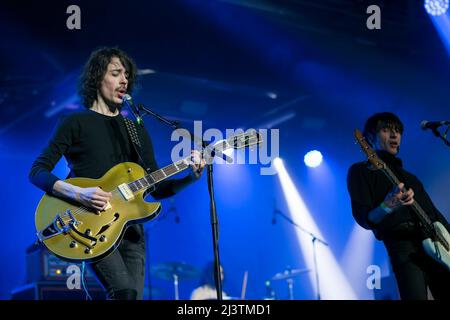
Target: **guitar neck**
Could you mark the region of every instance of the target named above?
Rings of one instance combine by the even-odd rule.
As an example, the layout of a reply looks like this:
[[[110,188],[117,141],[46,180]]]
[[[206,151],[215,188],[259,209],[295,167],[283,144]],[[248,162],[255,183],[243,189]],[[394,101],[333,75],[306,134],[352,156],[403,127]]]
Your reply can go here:
[[[417,214],[420,220],[428,226],[429,226],[433,223],[432,222],[428,216],[419,204],[415,201],[414,201],[412,205],[412,207],[413,211]],[[401,182],[387,165],[385,165],[384,169],[382,169],[385,174],[394,185],[397,185]],[[402,192],[406,192],[406,188],[403,188]]]
[[[151,173],[143,177],[128,184],[129,188],[134,192],[149,188],[160,182],[189,168],[191,161],[191,156],[188,156],[172,164]],[[225,140],[218,141],[211,146],[206,148],[200,152],[202,158],[206,153],[206,158],[211,158],[215,155],[220,155],[224,151],[231,148],[238,149],[258,144],[262,142],[261,136],[254,130],[233,136]]]
[[[165,167],[155,171],[147,175],[128,184],[128,185],[133,192],[137,192],[143,189],[149,188],[162,181],[183,171],[189,168],[190,157],[186,157]]]

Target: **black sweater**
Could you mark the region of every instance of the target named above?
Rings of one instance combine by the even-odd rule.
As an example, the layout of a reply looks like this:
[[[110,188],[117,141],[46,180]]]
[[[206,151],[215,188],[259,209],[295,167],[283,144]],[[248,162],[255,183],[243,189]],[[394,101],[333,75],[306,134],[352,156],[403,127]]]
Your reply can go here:
[[[61,117],[48,144],[34,162],[29,175],[30,180],[34,185],[51,194],[54,183],[61,179],[50,173],[63,155],[66,159],[70,169],[69,177],[100,178],[116,164],[129,161],[137,163],[153,172],[158,169],[155,159],[151,139],[144,128],[136,126],[142,147],[142,156],[144,164],[139,161],[137,154],[130,140],[122,114],[110,117],[88,109],[84,111],[74,113]],[[174,194],[173,183],[177,180],[163,181],[152,194],[155,199],[165,198]]]
[[[369,162],[360,162],[352,165],[348,172],[347,181],[347,185],[351,200],[353,216],[359,225],[366,229],[372,229],[377,239],[383,239],[385,235],[389,234],[400,224],[404,222],[411,222],[417,224],[417,219],[411,207],[407,206],[401,208],[386,216],[380,223],[376,224],[371,223],[368,219],[368,213],[382,203],[387,195],[393,188],[392,184],[381,170],[369,170]],[[406,188],[412,188],[414,192],[414,199],[424,210],[433,221],[440,221],[450,231],[450,226],[442,214],[437,210],[429,196],[425,190],[420,180],[414,175],[404,170],[400,159],[386,152],[382,151],[377,154],[390,168],[400,181],[404,183]]]

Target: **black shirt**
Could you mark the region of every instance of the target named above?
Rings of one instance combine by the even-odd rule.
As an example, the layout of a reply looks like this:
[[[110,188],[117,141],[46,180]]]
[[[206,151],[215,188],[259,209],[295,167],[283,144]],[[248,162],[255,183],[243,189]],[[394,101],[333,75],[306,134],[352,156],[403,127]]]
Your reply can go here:
[[[130,140],[122,115],[107,116],[88,109],[83,111],[70,114],[61,117],[48,144],[34,162],[29,175],[30,180],[34,185],[51,194],[54,183],[61,179],[50,173],[63,155],[66,159],[70,169],[69,177],[83,177],[96,179],[101,177],[110,169],[117,164],[129,161],[137,163],[152,172],[158,169],[154,156],[152,143],[148,134],[144,128],[136,126],[142,147],[141,153],[144,164],[139,162],[137,154]],[[154,198],[159,199],[173,195],[172,181],[164,181],[152,194]]]
[[[368,213],[382,203],[387,195],[392,189],[393,185],[381,170],[371,170],[369,162],[360,162],[352,165],[349,169],[347,179],[347,187],[350,195],[353,215],[358,224],[366,229],[372,229],[377,239],[382,239],[387,235],[395,231],[396,227],[405,222],[412,223],[417,226],[417,219],[413,209],[409,206],[403,207],[386,216],[380,223],[374,224],[368,220]],[[401,159],[398,158],[385,151],[378,151],[378,155],[390,168],[400,181],[404,183],[407,189],[411,188],[414,192],[414,199],[425,211],[432,221],[440,221],[450,231],[450,226],[442,214],[437,210],[429,196],[425,190],[420,180],[414,175],[404,170]]]

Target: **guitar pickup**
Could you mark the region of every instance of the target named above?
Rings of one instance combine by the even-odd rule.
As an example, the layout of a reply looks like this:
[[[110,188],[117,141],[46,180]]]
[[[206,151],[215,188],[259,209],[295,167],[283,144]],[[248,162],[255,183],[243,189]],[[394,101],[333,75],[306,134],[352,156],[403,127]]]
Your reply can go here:
[[[120,185],[119,184],[118,189],[121,194],[125,199],[125,200],[129,201],[134,199],[135,198],[133,192],[126,183],[124,183]]]

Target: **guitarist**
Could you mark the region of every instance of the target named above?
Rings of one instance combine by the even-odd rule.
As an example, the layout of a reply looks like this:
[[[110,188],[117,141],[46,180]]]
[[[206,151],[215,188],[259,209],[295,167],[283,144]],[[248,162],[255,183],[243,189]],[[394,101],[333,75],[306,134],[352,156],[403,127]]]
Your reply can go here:
[[[80,188],[62,181],[51,172],[61,157],[65,157],[71,170],[69,177],[101,178],[112,167],[123,162],[135,162],[152,172],[159,169],[154,156],[152,143],[147,131],[136,125],[142,151],[138,151],[129,136],[124,119],[120,113],[123,95],[131,92],[134,86],[137,68],[134,62],[126,53],[116,48],[102,48],[93,52],[85,67],[79,83],[79,93],[86,110],[70,114],[61,118],[47,145],[33,163],[29,176],[32,183],[49,194],[74,200],[85,206],[99,211],[105,209],[112,194],[97,188]],[[107,298],[125,300],[142,299],[144,283],[145,257],[145,238],[142,223],[128,227],[117,249],[105,258],[90,265],[93,271],[107,292]],[[194,162],[191,166],[191,173],[184,178],[164,181],[151,194],[156,200],[174,195],[186,186],[200,178],[205,164],[204,160],[199,160],[199,153],[194,152]]]
[[[403,168],[402,160],[396,156],[399,151],[404,128],[400,119],[394,113],[385,112],[372,115],[366,122],[363,134],[369,144],[373,147],[380,159],[384,161],[402,183],[394,187],[382,171],[373,169],[368,161],[353,164],[348,171],[347,185],[351,200],[353,216],[359,225],[366,229],[371,229],[378,240],[382,240],[387,250],[396,279],[401,299],[418,300],[427,300],[430,292],[434,299],[450,299],[450,272],[426,254],[422,247],[422,240],[426,238],[421,229],[411,206],[416,201],[420,204],[432,221],[439,221],[450,231],[449,224],[441,213],[437,210],[420,180],[414,175]]]

